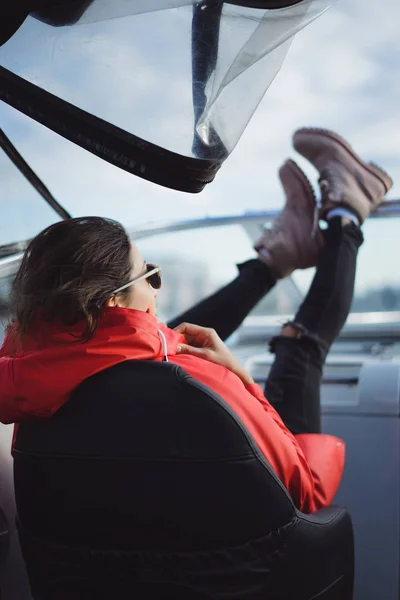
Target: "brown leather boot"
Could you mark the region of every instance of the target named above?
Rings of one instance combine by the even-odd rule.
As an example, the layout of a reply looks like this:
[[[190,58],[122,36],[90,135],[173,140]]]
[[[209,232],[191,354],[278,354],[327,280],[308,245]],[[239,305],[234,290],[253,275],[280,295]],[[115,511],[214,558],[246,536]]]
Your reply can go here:
[[[358,156],[347,142],[335,133],[323,129],[303,128],[295,132],[293,138],[294,148],[314,165],[320,173],[320,184],[322,199],[321,218],[324,218],[329,211],[342,205],[355,213],[361,224],[381,203],[385,195],[393,185],[393,181],[388,174],[375,164],[365,162]]]
[[[319,251],[322,245],[322,236],[318,226],[318,214],[316,200],[312,186],[304,173],[294,161],[288,160],[280,169],[279,176],[286,195],[286,203],[282,211],[274,221],[271,229],[266,229],[255,247],[261,260],[271,268],[279,279],[289,275],[296,269],[305,269],[317,265]]]

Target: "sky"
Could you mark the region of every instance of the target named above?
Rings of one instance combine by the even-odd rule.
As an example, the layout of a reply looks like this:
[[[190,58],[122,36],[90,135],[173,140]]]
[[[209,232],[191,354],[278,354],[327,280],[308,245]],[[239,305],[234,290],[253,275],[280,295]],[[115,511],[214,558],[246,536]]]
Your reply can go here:
[[[135,229],[149,222],[181,220],[187,218],[281,208],[284,200],[277,176],[278,167],[289,156],[296,158],[315,184],[316,172],[291,149],[291,135],[298,126],[327,127],[345,136],[362,156],[381,165],[400,183],[400,114],[400,39],[398,35],[400,4],[397,0],[337,0],[329,10],[296,36],[280,71],[265,95],[237,145],[222,167],[214,182],[197,196],[165,189],[135,177],[93,156],[3,104],[0,108],[0,125],[57,198],[74,216],[94,214],[112,217]],[[75,27],[51,29],[32,19],[28,20],[18,34],[0,50],[0,64],[93,112],[139,135],[151,134],[152,140],[185,148],[189,138],[183,133],[189,117],[188,73],[190,58],[183,32],[187,14],[175,11],[160,12]],[[0,160],[1,190],[0,207],[9,217],[0,224],[0,243],[32,236],[53,220],[54,216],[3,156]],[[397,221],[378,220],[367,224],[357,284],[366,287],[383,283],[396,284],[399,247]],[[243,236],[238,237],[236,232],[223,231],[223,243],[211,242],[201,245],[201,254],[223,270],[228,262],[251,255],[251,246]],[[224,35],[227,40],[236,40],[237,23],[228,24]],[[185,240],[185,253],[195,256],[200,246]],[[183,237],[169,237],[168,245],[176,249],[182,246]],[[396,183],[389,197],[400,198],[400,184]],[[251,90],[245,87],[240,98],[243,103]],[[299,281],[307,282],[311,275],[306,273]],[[261,63],[257,67],[257,77],[262,76]]]

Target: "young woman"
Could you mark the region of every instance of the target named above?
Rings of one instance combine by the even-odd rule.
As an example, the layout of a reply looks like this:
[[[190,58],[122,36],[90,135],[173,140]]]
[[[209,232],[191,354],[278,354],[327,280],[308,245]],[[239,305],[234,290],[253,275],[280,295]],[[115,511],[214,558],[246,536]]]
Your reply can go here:
[[[70,219],[48,227],[30,243],[14,283],[13,300],[15,319],[9,330],[0,355],[0,418],[5,424],[50,418],[68,399],[77,386],[93,374],[127,360],[167,360],[180,366],[193,377],[213,390],[224,399],[241,419],[300,510],[309,513],[331,503],[340,481],[344,462],[344,443],[335,438],[320,434],[320,384],[322,368],[329,348],[346,320],[352,300],[357,253],[362,241],[360,226],[369,213],[379,205],[392,184],[390,177],[377,167],[362,161],[346,142],[330,131],[303,129],[294,134],[294,147],[315,165],[320,174],[321,206],[319,213],[312,188],[303,172],[293,161],[286,162],[279,172],[286,195],[286,205],[271,229],[265,232],[256,247],[259,257],[239,266],[239,275],[233,282],[165,327],[155,316],[155,301],[161,285],[160,268],[146,263],[120,224],[96,217]],[[279,279],[288,275],[296,268],[318,267],[308,294],[292,322],[286,324],[270,344],[276,357],[266,384],[265,395],[222,342],[239,326],[248,313]],[[318,226],[318,218],[326,219],[328,226],[323,232]]]

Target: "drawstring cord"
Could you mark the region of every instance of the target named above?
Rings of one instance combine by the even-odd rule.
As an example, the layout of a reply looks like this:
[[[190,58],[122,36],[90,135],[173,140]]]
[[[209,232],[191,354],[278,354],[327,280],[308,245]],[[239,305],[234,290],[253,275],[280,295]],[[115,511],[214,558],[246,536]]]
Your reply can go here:
[[[158,333],[160,338],[163,350],[164,358],[163,356],[163,361],[165,362],[169,362],[168,357],[168,350],[166,338],[163,332],[159,329],[158,328]]]

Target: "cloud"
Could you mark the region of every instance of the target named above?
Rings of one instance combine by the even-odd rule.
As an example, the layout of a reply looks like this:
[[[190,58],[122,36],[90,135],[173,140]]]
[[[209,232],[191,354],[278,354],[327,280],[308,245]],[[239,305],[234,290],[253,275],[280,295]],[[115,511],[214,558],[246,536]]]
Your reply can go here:
[[[296,127],[304,125],[327,127],[336,130],[347,138],[362,155],[382,164],[393,173],[395,181],[400,182],[400,164],[398,160],[398,146],[400,82],[396,74],[400,45],[396,29],[388,24],[400,16],[400,4],[390,0],[383,11],[380,4],[373,2],[366,4],[358,0],[349,3],[339,2],[319,20],[297,36],[282,68],[225,168],[234,180],[232,187],[239,185],[239,179],[252,190],[251,197],[254,205],[276,206],[278,197],[282,203],[282,197],[276,177],[276,172],[280,162],[293,151],[290,146],[290,137]],[[315,180],[315,171],[299,158],[300,163]],[[390,196],[400,195],[398,182]]]

